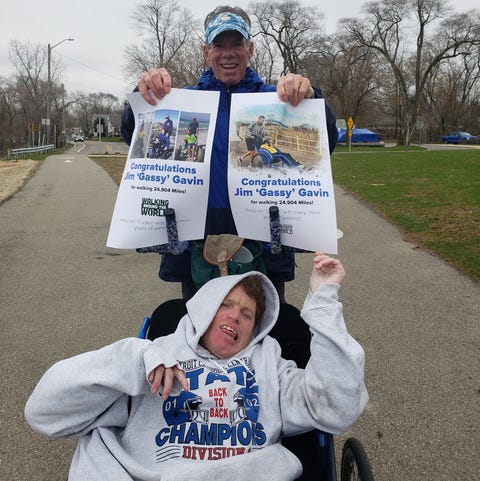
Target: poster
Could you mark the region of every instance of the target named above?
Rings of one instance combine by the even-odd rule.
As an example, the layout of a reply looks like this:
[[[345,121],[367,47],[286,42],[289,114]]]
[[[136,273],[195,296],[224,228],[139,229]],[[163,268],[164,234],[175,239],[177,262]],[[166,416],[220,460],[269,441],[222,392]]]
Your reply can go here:
[[[325,113],[324,99],[303,100],[297,108],[279,101],[277,93],[232,94],[229,141],[229,198],[238,233],[242,237],[270,242],[269,209],[273,205],[279,208],[281,244],[306,250],[337,254],[337,232],[334,194]],[[252,140],[256,144],[252,151]]]
[[[210,160],[219,98],[218,92],[203,92],[173,88],[170,93],[154,106],[147,103],[138,92],[127,96],[135,116],[135,129],[117,196],[106,246],[114,248],[141,248],[167,243],[168,239],[166,228],[165,210],[172,207],[175,211],[179,241],[203,238],[209,189]]]

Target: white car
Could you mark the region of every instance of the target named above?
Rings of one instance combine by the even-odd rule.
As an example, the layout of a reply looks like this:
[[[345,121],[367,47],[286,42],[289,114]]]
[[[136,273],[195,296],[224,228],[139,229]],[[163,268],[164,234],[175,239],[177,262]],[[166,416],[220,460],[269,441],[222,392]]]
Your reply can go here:
[[[72,135],[72,139],[74,142],[81,141],[79,142],[84,142],[85,138],[83,133],[75,133]]]

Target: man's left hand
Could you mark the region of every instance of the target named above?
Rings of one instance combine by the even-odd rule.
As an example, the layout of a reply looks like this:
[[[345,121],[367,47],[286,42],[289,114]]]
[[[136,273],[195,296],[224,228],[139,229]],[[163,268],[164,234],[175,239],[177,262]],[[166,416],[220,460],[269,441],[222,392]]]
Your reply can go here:
[[[314,98],[315,94],[309,79],[298,74],[289,73],[285,76],[280,77],[277,84],[277,92],[281,101],[289,103],[296,107],[302,100]]]

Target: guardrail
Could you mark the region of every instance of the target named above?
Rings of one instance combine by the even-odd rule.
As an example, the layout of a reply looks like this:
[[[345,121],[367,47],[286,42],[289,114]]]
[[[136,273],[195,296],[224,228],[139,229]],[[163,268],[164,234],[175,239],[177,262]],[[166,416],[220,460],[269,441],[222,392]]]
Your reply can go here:
[[[12,149],[8,149],[7,155],[7,159],[10,160],[13,158],[17,160],[28,154],[32,154],[50,152],[55,150],[55,144],[50,144],[42,146],[35,147],[31,147]]]

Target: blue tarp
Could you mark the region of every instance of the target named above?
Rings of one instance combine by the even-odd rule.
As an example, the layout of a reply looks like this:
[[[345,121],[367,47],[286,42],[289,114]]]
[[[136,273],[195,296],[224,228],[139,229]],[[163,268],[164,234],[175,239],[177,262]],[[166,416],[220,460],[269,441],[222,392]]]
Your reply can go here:
[[[352,143],[359,142],[378,142],[380,141],[378,133],[373,132],[368,129],[364,128],[354,128],[352,132]],[[347,129],[343,128],[338,130],[339,137],[338,138],[338,142],[345,143],[346,141],[346,130]]]

